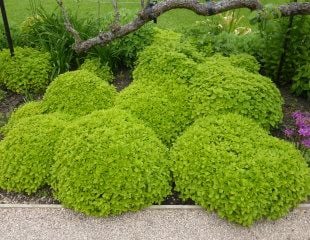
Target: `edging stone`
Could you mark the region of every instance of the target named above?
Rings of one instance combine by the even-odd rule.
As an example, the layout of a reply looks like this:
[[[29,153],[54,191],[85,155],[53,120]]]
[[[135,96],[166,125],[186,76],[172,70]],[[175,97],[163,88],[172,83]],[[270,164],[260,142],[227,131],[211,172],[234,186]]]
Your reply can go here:
[[[62,205],[58,204],[0,204],[0,208],[51,208],[55,209],[64,208]],[[145,209],[152,210],[172,210],[176,209],[185,210],[190,210],[190,209],[194,210],[199,209],[203,209],[203,208],[197,205],[153,205]],[[303,209],[310,209],[310,203],[303,203],[305,204],[301,204],[296,208]]]

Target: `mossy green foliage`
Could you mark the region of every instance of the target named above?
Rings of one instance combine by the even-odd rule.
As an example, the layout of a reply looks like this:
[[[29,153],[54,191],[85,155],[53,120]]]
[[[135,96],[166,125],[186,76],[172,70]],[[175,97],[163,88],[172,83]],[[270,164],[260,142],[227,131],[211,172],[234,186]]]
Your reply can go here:
[[[42,52],[32,48],[26,48],[16,47],[14,57],[11,57],[9,50],[0,51],[0,83],[4,84],[7,88],[14,92],[26,95],[39,93],[43,91],[48,85],[50,80],[49,75],[52,69],[50,62],[50,54]]]
[[[94,74],[86,70],[79,70],[77,71],[69,72],[59,75],[49,86],[43,98],[42,108],[46,112],[55,112],[57,111],[76,116],[86,115],[96,110],[105,109],[109,108],[113,106],[116,93],[116,91],[114,87],[105,82]]]
[[[174,82],[184,82],[189,81],[194,74],[196,66],[196,61],[202,61],[203,59],[201,55],[197,52],[195,48],[188,43],[181,41],[181,34],[166,30],[161,30],[157,29],[152,45],[144,49],[139,55],[136,65],[137,65],[133,73],[133,77],[134,81],[139,81],[148,84],[153,83],[160,84],[162,80],[160,78],[163,74],[170,77]]]
[[[17,122],[21,119],[41,114],[43,113],[40,101],[32,101],[24,104],[15,110],[13,112],[10,117],[8,122],[1,130],[2,133],[6,133],[11,129],[13,128],[16,123]]]
[[[182,44],[180,34],[170,31],[157,29],[154,39],[153,44],[140,53],[136,68],[133,73],[133,84],[119,94],[116,102],[116,106],[129,111],[137,117],[143,120],[147,126],[151,127],[165,144],[170,147],[175,140],[184,129],[192,123],[189,101],[190,97],[189,88],[189,81],[194,75],[197,64],[194,59],[198,59],[192,56],[199,56],[195,49],[186,43]]]
[[[53,164],[54,148],[56,142],[66,123],[53,115],[37,115],[39,116],[27,117],[22,119],[15,123],[13,128],[8,132],[4,139],[0,143],[0,188],[10,191],[19,192],[33,193],[41,187],[45,185],[49,182],[51,164]]]
[[[53,168],[53,186],[56,196],[65,206],[86,214],[100,216],[114,215],[129,211],[135,211],[154,203],[158,203],[170,193],[170,165],[166,148],[160,141],[152,130],[144,126],[144,124],[124,111],[113,109],[97,111],[78,120],[66,128],[57,145],[57,151],[55,157],[56,162]]]
[[[228,56],[224,56],[220,54],[215,54],[211,57],[207,57],[204,59],[208,62],[213,62],[217,64],[220,69],[223,64],[224,66],[228,64],[232,66],[237,68],[241,68],[246,70],[249,72],[258,74],[260,67],[260,66],[257,60],[252,56],[248,54],[236,54]]]
[[[248,54],[236,54],[234,55],[230,55],[229,59],[231,64],[232,65],[236,67],[243,68],[248,71],[254,73],[258,73],[260,69],[260,65],[256,59],[256,58]]]
[[[225,115],[203,118],[197,121],[179,138],[171,151],[171,157],[173,161],[173,173],[177,191],[180,191],[183,199],[190,198],[203,207],[209,210],[215,210],[220,216],[237,223],[247,226],[262,218],[276,219],[288,213],[291,208],[295,207],[310,194],[310,170],[299,151],[291,144],[270,136],[253,121],[240,115],[229,114]]]
[[[267,129],[275,126],[281,122],[283,116],[282,109],[283,100],[279,91],[271,80],[258,74],[254,74],[240,68],[236,68],[217,58],[208,58],[205,63],[199,65],[196,70],[196,75],[192,79],[191,84],[193,115],[195,119],[202,116],[207,116],[220,113],[234,112],[251,118],[255,120],[262,126]]]
[[[81,70],[88,70],[88,71],[93,73],[103,80],[110,83],[114,80],[113,74],[109,66],[108,65],[104,65],[99,61],[101,60],[97,58],[95,59],[86,59],[82,65],[80,67]]]
[[[131,111],[130,112],[134,115],[145,122],[145,124],[154,130],[159,138],[168,146],[170,147],[175,140],[185,128],[191,124],[191,111],[189,103],[189,91],[188,87],[170,81],[170,78],[163,75],[159,78],[153,81],[162,81],[162,83],[157,85],[152,84],[150,85],[141,84],[139,80],[147,81],[151,79],[139,79],[138,82],[131,85],[120,93],[116,101],[116,106],[122,109]]]

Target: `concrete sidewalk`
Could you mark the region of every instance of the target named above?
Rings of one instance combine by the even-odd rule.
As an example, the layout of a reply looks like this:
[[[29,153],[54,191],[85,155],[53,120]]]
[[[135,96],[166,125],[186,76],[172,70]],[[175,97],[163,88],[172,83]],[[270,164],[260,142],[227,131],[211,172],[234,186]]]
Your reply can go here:
[[[275,222],[267,221],[263,221],[256,224],[250,228],[245,228],[229,223],[224,220],[220,219],[214,214],[206,213],[204,210],[195,208],[189,209],[148,209],[135,213],[129,213],[118,217],[102,218],[87,217],[62,208],[31,207],[3,208],[0,207],[0,239],[3,240],[63,240],[79,239],[91,240],[95,239],[114,240],[127,240],[131,239],[138,240],[160,239],[171,240],[205,240],[248,240],[264,239],[269,240],[310,240],[310,208],[300,208],[296,209],[286,217]]]

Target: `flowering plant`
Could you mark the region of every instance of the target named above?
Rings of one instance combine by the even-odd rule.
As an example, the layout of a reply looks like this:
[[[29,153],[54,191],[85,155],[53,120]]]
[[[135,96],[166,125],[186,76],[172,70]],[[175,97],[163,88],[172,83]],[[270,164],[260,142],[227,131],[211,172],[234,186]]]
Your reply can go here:
[[[298,147],[302,152],[308,163],[310,164],[310,112],[303,112],[297,111],[292,114],[292,116],[295,122],[295,126],[288,128],[287,127],[284,131],[285,136],[290,140],[295,143],[296,147]]]

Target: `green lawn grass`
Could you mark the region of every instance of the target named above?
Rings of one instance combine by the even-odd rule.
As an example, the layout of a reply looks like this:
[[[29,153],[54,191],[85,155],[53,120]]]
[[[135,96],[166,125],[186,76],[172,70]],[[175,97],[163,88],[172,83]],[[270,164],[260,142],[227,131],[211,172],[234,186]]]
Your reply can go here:
[[[19,25],[25,18],[32,15],[31,5],[37,5],[41,4],[47,11],[59,11],[55,0],[4,0],[6,7],[10,25],[15,26]],[[98,16],[103,16],[107,12],[114,11],[110,0],[64,0],[65,6],[80,17],[92,17],[98,18]],[[173,10],[159,17],[158,22],[159,27],[175,29],[176,30],[190,26],[197,21],[204,19],[208,17],[199,16],[192,12],[188,10],[176,9],[178,10]],[[124,8],[129,9],[134,11],[138,11],[140,6],[140,0],[119,0],[119,4],[120,8]],[[250,14],[250,10],[244,9],[239,11],[239,15],[243,15],[247,16]],[[268,3],[272,2],[275,3],[281,3],[287,0],[265,0],[261,2]],[[248,23],[247,18],[244,18],[243,22],[246,26]]]

